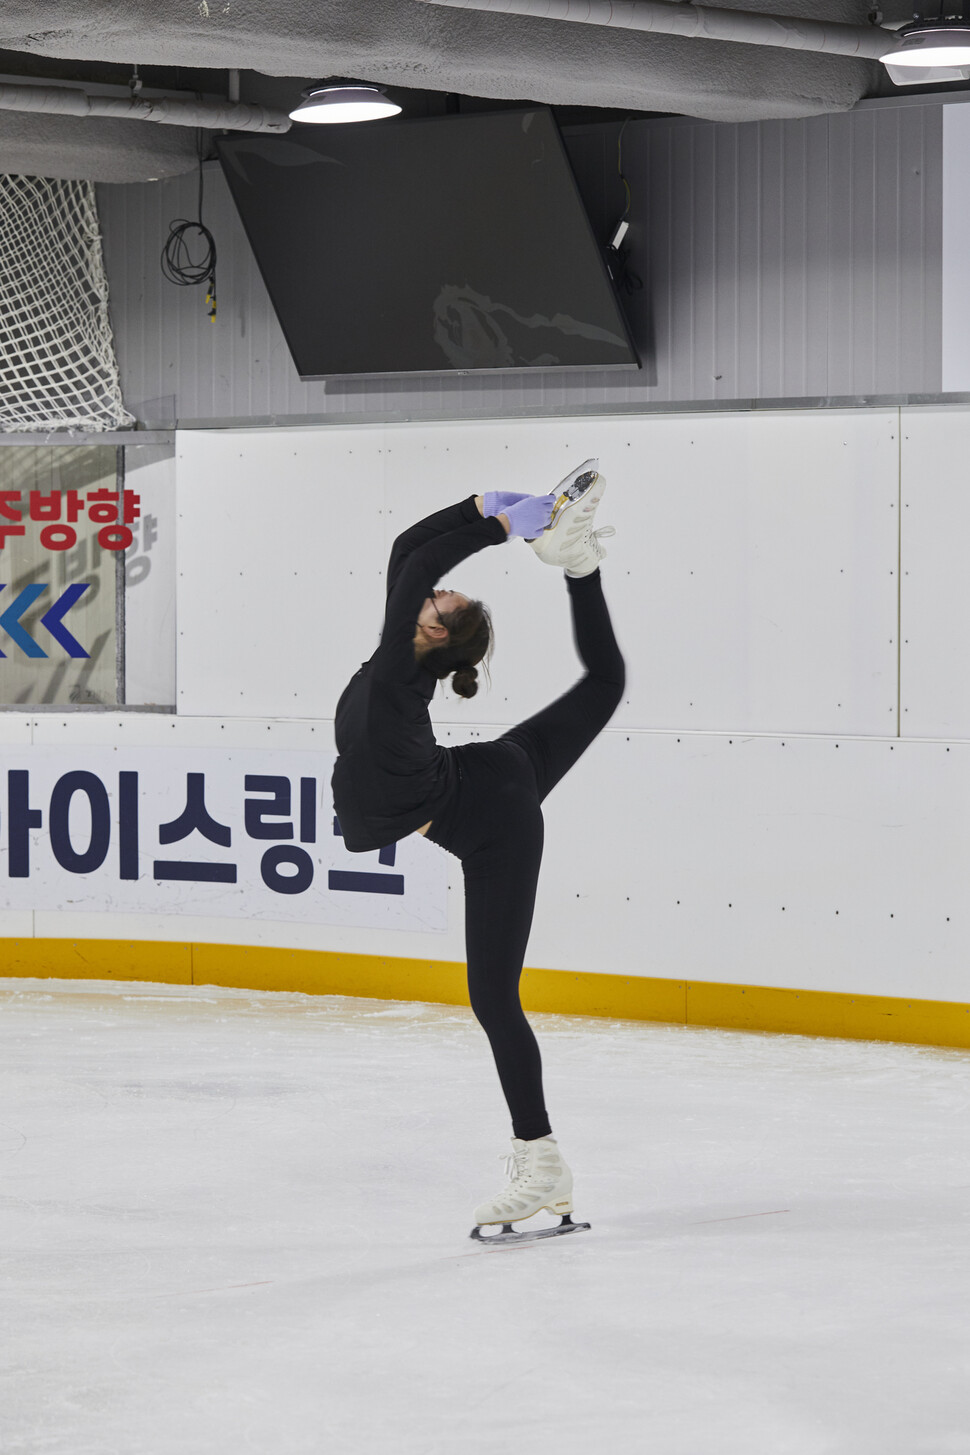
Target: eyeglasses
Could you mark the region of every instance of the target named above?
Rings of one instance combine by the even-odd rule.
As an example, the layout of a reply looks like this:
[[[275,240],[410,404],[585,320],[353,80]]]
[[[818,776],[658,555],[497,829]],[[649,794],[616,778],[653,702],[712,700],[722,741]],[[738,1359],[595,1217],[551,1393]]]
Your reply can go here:
[[[438,618],[439,623],[444,626],[445,624],[440,612],[437,607],[434,592],[430,599],[434,610]]]

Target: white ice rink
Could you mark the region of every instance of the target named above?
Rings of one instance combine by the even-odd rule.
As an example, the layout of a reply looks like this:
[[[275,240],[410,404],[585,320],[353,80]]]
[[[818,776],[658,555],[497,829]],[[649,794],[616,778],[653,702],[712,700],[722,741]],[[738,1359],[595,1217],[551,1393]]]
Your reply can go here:
[[[576,1213],[593,1231],[516,1250],[482,1251],[467,1239],[474,1203],[500,1186],[508,1123],[485,1040],[467,1011],[446,1007],[142,984],[6,981],[0,994],[0,1150],[2,1154],[0,1447],[6,1455],[488,1455],[515,1451],[551,1455],[968,1455],[970,1437],[970,1053],[538,1015],[553,1125],[577,1179]]]

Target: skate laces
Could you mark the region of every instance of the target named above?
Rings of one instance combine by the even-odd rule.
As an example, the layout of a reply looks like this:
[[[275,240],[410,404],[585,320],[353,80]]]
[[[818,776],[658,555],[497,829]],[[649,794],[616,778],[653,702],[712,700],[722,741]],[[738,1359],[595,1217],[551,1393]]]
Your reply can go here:
[[[516,1182],[521,1181],[528,1183],[530,1179],[538,1178],[540,1184],[549,1179],[555,1180],[555,1173],[549,1165],[542,1166],[542,1157],[540,1153],[530,1170],[530,1155],[527,1149],[499,1155],[504,1164],[504,1174],[507,1182],[506,1193],[510,1191]],[[547,1165],[550,1158],[546,1158]]]
[[[518,1153],[514,1152],[507,1154],[500,1154],[500,1160],[504,1160],[504,1175],[510,1187],[520,1176],[525,1176],[526,1169],[527,1153],[523,1151]]]
[[[604,555],[606,550],[598,545],[601,538],[610,538],[616,534],[616,529],[611,526],[605,526],[595,530],[590,527],[576,544],[570,548],[570,555],[575,555],[591,549],[598,555],[601,551]]]

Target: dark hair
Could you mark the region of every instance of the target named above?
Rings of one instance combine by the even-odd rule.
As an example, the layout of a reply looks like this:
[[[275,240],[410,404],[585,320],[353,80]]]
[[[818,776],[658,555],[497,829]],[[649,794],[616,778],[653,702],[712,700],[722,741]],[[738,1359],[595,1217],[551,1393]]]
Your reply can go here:
[[[454,673],[453,686],[456,693],[465,698],[473,698],[478,689],[476,665],[490,657],[493,645],[493,628],[489,610],[481,601],[473,600],[466,605],[441,614],[441,623],[448,628],[449,639],[446,644],[430,649],[422,658],[422,665],[430,669],[437,679],[441,680]]]

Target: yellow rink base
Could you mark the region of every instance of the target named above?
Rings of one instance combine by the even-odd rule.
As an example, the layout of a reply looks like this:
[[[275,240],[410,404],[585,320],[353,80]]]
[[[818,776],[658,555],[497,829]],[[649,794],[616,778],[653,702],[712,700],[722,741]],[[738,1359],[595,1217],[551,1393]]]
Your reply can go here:
[[[521,994],[527,1010],[653,1021],[702,1026],[970,1048],[970,1005],[961,1003],[581,972],[525,969]],[[0,940],[0,976],[160,982],[189,985],[218,985],[257,990],[289,991],[468,1005],[464,963],[271,948],[173,942],[25,938]]]

